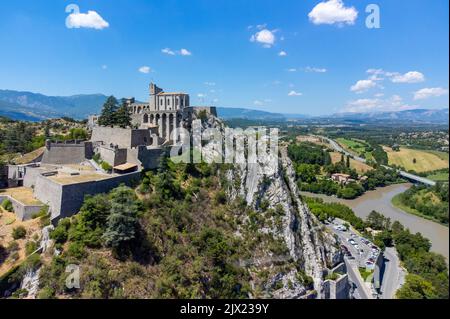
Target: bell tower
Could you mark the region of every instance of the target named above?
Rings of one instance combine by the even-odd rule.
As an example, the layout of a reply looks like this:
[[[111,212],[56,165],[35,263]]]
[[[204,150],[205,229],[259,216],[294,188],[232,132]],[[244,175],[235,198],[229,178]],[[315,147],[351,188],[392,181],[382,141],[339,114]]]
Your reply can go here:
[[[151,83],[150,84],[149,90],[150,94],[150,98],[149,103],[151,112],[152,111],[157,111],[159,110],[158,103],[157,95],[162,92],[164,91],[156,85],[153,82]]]

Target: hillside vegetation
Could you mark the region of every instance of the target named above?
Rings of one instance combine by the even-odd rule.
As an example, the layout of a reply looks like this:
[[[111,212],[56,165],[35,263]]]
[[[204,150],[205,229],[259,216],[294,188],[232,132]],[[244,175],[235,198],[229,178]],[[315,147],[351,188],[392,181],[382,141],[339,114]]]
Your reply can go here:
[[[229,203],[222,186],[227,182],[218,166],[202,164],[196,165],[175,165],[164,160],[162,167],[156,172],[147,172],[135,190],[122,186],[106,194],[87,198],[79,214],[69,219],[61,220],[52,235],[62,253],[44,266],[41,273],[40,298],[59,297],[84,298],[231,298],[270,297],[272,293],[284,285],[276,279],[278,274],[287,272],[298,267],[290,258],[284,241],[260,230],[267,227],[272,228],[281,227],[282,210],[269,209],[264,204],[258,213],[248,207],[242,199]],[[66,265],[71,263],[82,265],[81,290],[68,290],[64,284]],[[292,286],[312,287],[313,281],[299,269],[297,277],[291,282]],[[268,254],[273,257],[269,260],[260,259]]]

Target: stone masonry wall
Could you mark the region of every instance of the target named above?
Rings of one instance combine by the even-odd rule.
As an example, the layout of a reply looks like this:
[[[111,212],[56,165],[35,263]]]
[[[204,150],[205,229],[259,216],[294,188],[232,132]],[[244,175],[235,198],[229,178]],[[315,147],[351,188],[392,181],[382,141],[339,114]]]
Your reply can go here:
[[[59,144],[53,143],[46,148],[42,159],[42,163],[47,164],[73,164],[80,163],[86,160],[86,158],[92,158],[93,153],[92,148],[92,143],[86,142],[87,143],[75,144]]]
[[[37,177],[35,189],[35,197],[45,204],[47,204],[51,213],[51,219],[55,222],[62,218],[69,217],[77,213],[82,205],[86,195],[93,195],[101,193],[106,193],[122,184],[130,186],[140,179],[140,172],[136,172],[125,175],[115,176],[105,180],[87,182],[68,185],[63,185],[42,176]]]
[[[42,206],[43,205],[27,205],[23,203],[8,195],[0,195],[0,203],[7,199],[11,201],[15,215],[20,221],[31,219],[33,214],[37,213],[41,210]]]

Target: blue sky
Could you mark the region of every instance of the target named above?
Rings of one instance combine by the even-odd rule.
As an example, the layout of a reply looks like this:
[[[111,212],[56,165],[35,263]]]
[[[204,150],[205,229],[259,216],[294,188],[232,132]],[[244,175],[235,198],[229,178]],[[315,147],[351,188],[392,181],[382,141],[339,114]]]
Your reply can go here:
[[[101,0],[97,1],[20,0],[0,2],[0,39],[0,88],[31,91],[51,95],[65,95],[95,93],[113,94],[119,97],[134,96],[140,100],[147,100],[147,88],[151,79],[167,91],[182,91],[190,93],[192,104],[211,104],[228,107],[244,107],[277,112],[319,115],[345,111],[355,112],[448,107],[449,46],[448,39],[448,0],[322,0],[257,1],[219,0]],[[380,7],[381,29],[366,28],[366,6],[373,3]],[[64,10],[68,4],[78,4],[81,15],[70,16]]]

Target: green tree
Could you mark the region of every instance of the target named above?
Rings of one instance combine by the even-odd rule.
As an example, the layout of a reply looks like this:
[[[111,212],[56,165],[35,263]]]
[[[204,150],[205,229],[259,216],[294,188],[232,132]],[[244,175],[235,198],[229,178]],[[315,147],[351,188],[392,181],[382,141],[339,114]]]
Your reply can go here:
[[[131,126],[131,115],[126,103],[123,100],[122,104],[115,114],[115,124],[121,127],[121,128],[125,128]]]
[[[115,117],[118,107],[118,103],[117,99],[113,96],[110,96],[106,101],[103,106],[100,117],[99,116],[98,123],[99,125],[106,126],[114,125],[115,123]]]
[[[406,281],[402,288],[398,290],[396,295],[398,299],[436,299],[436,292],[434,288],[430,282],[419,276],[414,274],[407,274]]]
[[[136,227],[138,219],[138,208],[136,195],[133,190],[125,186],[120,186],[112,191],[110,194],[110,200],[111,208],[109,216],[107,218],[107,225],[106,230],[103,235],[104,240],[106,245],[111,247],[117,251],[119,251],[122,245],[130,241],[135,238]]]

